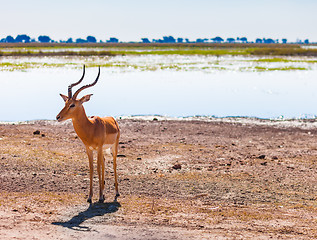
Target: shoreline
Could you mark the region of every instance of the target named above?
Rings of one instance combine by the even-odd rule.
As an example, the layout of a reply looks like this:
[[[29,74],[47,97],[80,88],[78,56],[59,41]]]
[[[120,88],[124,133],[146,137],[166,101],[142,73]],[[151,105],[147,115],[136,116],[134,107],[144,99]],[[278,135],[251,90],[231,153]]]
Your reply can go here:
[[[191,122],[195,121],[206,122],[225,123],[247,125],[268,126],[282,128],[292,128],[309,129],[313,129],[317,128],[317,123],[316,118],[296,118],[286,119],[276,118],[272,119],[266,118],[248,117],[238,116],[218,117],[210,116],[199,116],[177,117],[173,117],[157,115],[133,115],[131,116],[121,116],[113,117],[117,120],[125,120],[148,121],[178,121]],[[66,125],[71,124],[70,120],[60,123],[59,124],[56,120],[41,119],[37,120],[13,121],[0,121],[0,125],[16,125],[33,124],[56,125]]]

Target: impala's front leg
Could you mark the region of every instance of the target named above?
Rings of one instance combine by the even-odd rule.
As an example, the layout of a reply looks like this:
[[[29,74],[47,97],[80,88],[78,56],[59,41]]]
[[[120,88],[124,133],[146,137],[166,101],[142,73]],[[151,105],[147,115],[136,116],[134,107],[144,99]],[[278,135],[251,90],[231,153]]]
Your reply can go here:
[[[88,148],[90,147],[86,147],[86,151],[88,156],[89,161],[90,177],[90,187],[89,196],[87,202],[92,203],[93,189],[93,151]]]
[[[102,146],[98,148],[98,152],[97,167],[98,174],[99,180],[99,191],[100,189],[99,197],[99,201],[100,203],[104,202],[104,198],[105,199],[103,194],[104,190],[105,180],[105,163],[102,148]]]

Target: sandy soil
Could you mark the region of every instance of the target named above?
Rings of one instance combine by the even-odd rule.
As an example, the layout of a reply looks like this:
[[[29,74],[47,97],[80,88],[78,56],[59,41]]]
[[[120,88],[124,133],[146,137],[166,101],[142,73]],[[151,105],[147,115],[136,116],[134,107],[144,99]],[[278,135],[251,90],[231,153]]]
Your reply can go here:
[[[146,120],[132,119],[118,119],[122,131],[118,162],[119,186],[121,196],[114,202],[114,184],[111,156],[106,156],[106,202],[102,204],[98,203],[97,174],[95,174],[94,191],[94,203],[90,206],[86,201],[89,184],[88,162],[83,145],[77,137],[70,122],[59,124],[54,121],[40,121],[23,124],[0,124],[0,239],[77,239],[179,239],[308,239],[317,238],[317,128],[314,120],[299,123],[294,121],[288,123],[245,119],[219,119],[207,121],[200,119],[182,120],[166,120],[158,118]]]

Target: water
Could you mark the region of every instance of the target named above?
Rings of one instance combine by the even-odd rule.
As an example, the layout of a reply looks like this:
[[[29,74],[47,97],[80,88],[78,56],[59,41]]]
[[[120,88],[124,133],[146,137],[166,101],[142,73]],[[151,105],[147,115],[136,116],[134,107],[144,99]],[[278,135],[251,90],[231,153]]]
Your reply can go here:
[[[115,66],[102,67],[100,79],[96,86],[83,91],[79,97],[85,94],[94,94],[89,102],[85,103],[85,108],[88,115],[110,116],[143,115],[162,115],[175,117],[201,115],[222,117],[229,116],[244,116],[264,118],[277,118],[281,116],[285,118],[297,118],[314,117],[317,112],[317,70],[316,63],[299,62],[294,65],[299,66],[306,66],[308,70],[274,71],[255,71],[251,69],[259,63],[235,57],[220,59],[215,57],[183,56],[128,56],[115,59],[90,59],[89,61],[100,64],[112,62],[123,64],[119,67]],[[32,62],[64,63],[65,67],[42,67],[28,68],[24,70],[9,69],[0,69],[1,92],[0,113],[0,121],[19,121],[41,119],[54,119],[65,104],[59,94],[60,93],[67,95],[67,86],[81,77],[82,70],[78,67],[88,59],[33,59]],[[86,68],[85,84],[92,82],[97,74],[97,68]],[[2,59],[2,62],[25,62],[27,59]],[[274,63],[274,67],[280,66],[291,63]],[[78,64],[75,68],[67,63]],[[267,63],[261,63],[268,67],[273,67]]]

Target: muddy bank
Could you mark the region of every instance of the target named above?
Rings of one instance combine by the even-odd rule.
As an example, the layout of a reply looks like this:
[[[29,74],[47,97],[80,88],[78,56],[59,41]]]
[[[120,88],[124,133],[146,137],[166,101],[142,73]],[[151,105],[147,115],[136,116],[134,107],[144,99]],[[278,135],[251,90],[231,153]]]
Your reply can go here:
[[[90,207],[86,202],[89,181],[88,162],[83,145],[77,137],[70,123],[58,124],[53,121],[38,121],[25,124],[0,124],[0,192],[0,237],[6,239],[16,236],[20,239],[45,236],[49,239],[81,239],[81,232],[93,234],[96,238],[111,239],[132,239],[136,236],[143,236],[146,240],[151,233],[162,229],[162,236],[153,235],[153,239],[194,239],[201,239],[210,237],[227,238],[286,238],[307,239],[317,237],[317,203],[316,199],[317,185],[317,173],[316,160],[317,150],[315,120],[293,121],[288,123],[246,119],[205,120],[201,119],[168,120],[158,117],[151,117],[147,120],[134,118],[118,120],[122,131],[118,162],[119,188],[121,195],[117,203],[113,202],[114,194],[112,163],[110,156],[106,156],[106,203],[102,205],[94,204]],[[95,192],[94,201],[98,201],[97,186],[97,174],[95,174]],[[112,233],[109,229],[115,229]]]

